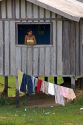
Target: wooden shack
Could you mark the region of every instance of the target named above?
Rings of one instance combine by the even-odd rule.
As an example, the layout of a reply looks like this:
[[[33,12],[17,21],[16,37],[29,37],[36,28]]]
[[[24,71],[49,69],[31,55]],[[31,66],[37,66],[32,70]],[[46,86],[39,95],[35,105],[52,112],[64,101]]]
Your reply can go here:
[[[83,75],[83,18],[83,3],[79,2],[76,0],[44,0],[0,0],[0,75],[2,75],[6,77],[11,76],[17,76],[17,71],[20,70],[27,74],[36,76],[40,76],[42,75],[46,77],[51,76],[58,77],[56,76],[61,75],[64,77],[70,77],[72,81],[73,85],[75,83],[74,78],[75,77],[82,77]],[[25,31],[27,31],[26,27],[28,28],[33,27],[34,33],[36,33],[36,35],[38,39],[37,44],[33,46],[29,46],[25,45],[23,40],[25,33]]]

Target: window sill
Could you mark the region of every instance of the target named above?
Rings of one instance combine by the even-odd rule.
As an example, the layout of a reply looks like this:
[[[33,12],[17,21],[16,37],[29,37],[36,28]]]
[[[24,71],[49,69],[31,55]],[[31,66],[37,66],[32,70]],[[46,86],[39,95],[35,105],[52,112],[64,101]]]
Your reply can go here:
[[[16,47],[35,47],[33,48],[40,47],[53,47],[53,45],[36,45],[32,46],[26,45],[16,45]]]

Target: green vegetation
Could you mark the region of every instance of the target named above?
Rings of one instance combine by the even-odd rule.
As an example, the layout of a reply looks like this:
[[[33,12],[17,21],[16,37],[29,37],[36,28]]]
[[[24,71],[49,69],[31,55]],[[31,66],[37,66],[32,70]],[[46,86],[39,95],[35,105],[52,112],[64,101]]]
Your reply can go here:
[[[17,109],[15,105],[15,98],[5,98],[1,97],[0,100],[0,125],[83,125],[83,110],[81,110],[79,109],[83,107],[83,97],[79,98],[71,103],[68,104],[64,107],[60,106],[45,108],[31,108],[27,106],[24,104],[20,106],[21,107]],[[9,80],[9,96],[15,96],[15,82],[16,82],[15,78],[10,77]],[[3,77],[0,77],[0,91],[4,90],[3,89],[4,84],[4,80]],[[25,101],[25,98],[21,98],[20,101]],[[28,98],[26,98],[26,101],[28,101]],[[49,80],[52,81],[52,79]]]

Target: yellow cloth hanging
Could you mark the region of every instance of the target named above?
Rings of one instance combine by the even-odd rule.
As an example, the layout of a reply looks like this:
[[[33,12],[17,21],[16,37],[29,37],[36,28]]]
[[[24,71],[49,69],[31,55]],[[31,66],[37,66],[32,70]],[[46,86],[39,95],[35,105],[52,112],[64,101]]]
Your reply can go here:
[[[20,86],[22,82],[23,74],[24,73],[19,70],[18,73],[18,83],[20,88]]]
[[[60,85],[64,83],[63,77],[59,75],[57,78],[57,84]]]

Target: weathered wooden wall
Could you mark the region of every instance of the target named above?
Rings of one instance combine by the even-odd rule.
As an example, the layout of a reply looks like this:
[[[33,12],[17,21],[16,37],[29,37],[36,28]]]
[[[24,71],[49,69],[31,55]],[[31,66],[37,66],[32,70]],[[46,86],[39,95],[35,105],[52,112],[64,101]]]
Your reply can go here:
[[[80,75],[80,71],[83,72],[81,68],[82,68],[82,64],[80,67],[80,63],[82,62],[80,55],[83,56],[82,53],[82,46],[83,41],[81,36],[79,36],[80,28],[82,29],[83,28],[81,26],[79,29],[79,24],[75,22],[63,19],[60,16],[53,13],[40,7],[28,2],[25,0],[3,0],[0,4],[0,74],[5,76],[12,75],[16,75],[17,71],[21,70],[26,73],[32,75],[32,74],[36,76],[41,75],[47,76],[54,75],[52,76],[61,75],[65,75],[69,76],[72,75]],[[17,45],[16,22],[17,23],[23,23],[51,23],[53,27],[52,26],[53,41],[51,41],[52,45],[37,45],[33,47],[28,46],[24,45]],[[83,32],[81,29],[81,35]]]

